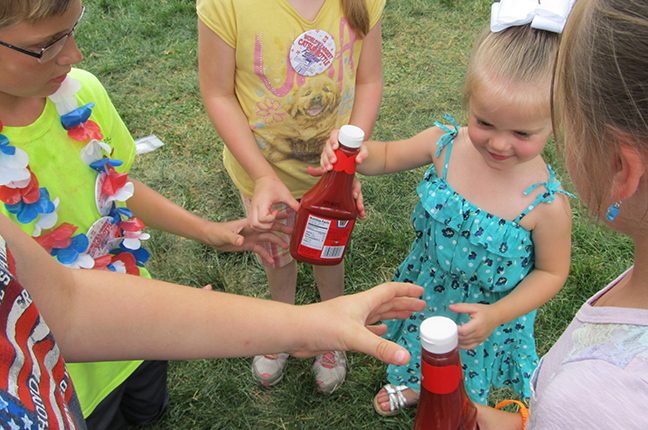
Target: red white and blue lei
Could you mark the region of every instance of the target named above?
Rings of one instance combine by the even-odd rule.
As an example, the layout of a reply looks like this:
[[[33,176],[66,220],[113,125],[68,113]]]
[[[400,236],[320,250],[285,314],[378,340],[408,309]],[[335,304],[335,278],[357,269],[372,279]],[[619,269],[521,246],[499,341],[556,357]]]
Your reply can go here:
[[[59,197],[52,198],[46,187],[40,187],[36,174],[30,168],[28,155],[24,150],[12,146],[6,135],[0,134],[0,198],[8,212],[14,214],[20,223],[29,224],[35,221],[34,239],[62,264],[72,268],[101,269],[139,275],[139,267],[148,260],[149,254],[141,245],[140,240],[148,239],[149,235],[141,232],[145,226],[139,219],[135,218],[128,208],[117,206],[117,202],[124,202],[134,194],[134,184],[128,181],[127,173],[116,173],[115,168],[124,162],[104,157],[103,152],[110,154],[113,148],[100,140],[104,138],[98,124],[89,119],[94,102],[79,107],[75,94],[82,88],[80,82],[68,76],[56,93],[49,96],[61,118],[61,124],[67,131],[69,138],[86,144],[80,153],[81,160],[91,168],[97,171],[96,193],[97,207],[102,216],[94,223],[87,234],[81,233],[74,235],[79,227],[65,222],[54,228],[58,220]],[[3,127],[0,121],[0,133]],[[43,230],[52,230],[44,234]]]

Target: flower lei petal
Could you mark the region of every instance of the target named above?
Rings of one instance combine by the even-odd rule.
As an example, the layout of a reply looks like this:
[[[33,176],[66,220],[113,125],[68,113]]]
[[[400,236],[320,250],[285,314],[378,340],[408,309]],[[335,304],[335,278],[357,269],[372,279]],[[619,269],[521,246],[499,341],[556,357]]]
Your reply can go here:
[[[51,229],[58,221],[59,199],[50,200],[48,189],[39,187],[37,176],[29,169],[29,157],[26,152],[11,145],[7,137],[0,134],[0,201],[4,202],[8,212],[15,214],[19,222],[29,224],[36,220],[33,236],[36,241],[62,264],[75,268],[114,270],[120,265],[126,273],[139,274],[138,266],[148,260],[149,254],[141,245],[141,241],[149,238],[148,234],[140,232],[146,226],[125,207],[117,207],[115,203],[111,203],[111,221],[120,227],[121,235],[111,253],[119,256],[107,255],[94,259],[88,254],[89,238],[83,233],[72,236],[78,228],[70,223],[63,223],[45,235],[41,231]],[[80,151],[80,159],[104,177],[101,192],[107,203],[115,201],[125,201],[133,195],[135,185],[128,181],[127,173],[117,173],[114,168],[123,164],[120,160],[105,159],[102,153],[111,154],[113,149],[101,140],[103,136],[99,125],[90,119],[94,102],[78,107],[76,94],[81,88],[80,82],[68,76],[57,91],[49,97],[55,105],[63,127],[71,139],[83,142],[90,140]],[[0,132],[4,126],[0,120]]]
[[[18,221],[25,224],[28,224],[32,222],[41,214],[47,214],[51,213],[55,210],[55,206],[49,199],[49,194],[45,188],[41,188],[39,192],[39,197],[34,203],[26,203],[24,198],[15,204],[10,204],[6,203],[5,206],[8,212],[16,215]]]
[[[88,121],[75,127],[68,130],[68,136],[73,139],[79,141],[84,141],[88,139],[95,139],[99,140],[103,138],[100,128],[94,121],[88,119]]]
[[[102,150],[109,154],[111,153],[112,149],[109,145],[96,139],[92,139],[80,152],[80,156],[84,163],[89,165],[93,162],[98,160],[102,158]]]
[[[112,256],[109,254],[98,257],[94,259],[94,264],[93,268],[99,270],[108,270],[108,265],[111,264]]]
[[[148,261],[150,254],[145,248],[141,247],[137,249],[129,249],[123,246],[123,243],[120,243],[118,248],[110,252],[116,254],[121,253],[119,252],[124,252],[132,254],[135,258],[138,264],[142,264]]]
[[[111,264],[109,266],[109,270],[111,269],[115,271],[123,273],[127,273],[139,276],[140,272],[139,267],[137,267],[137,261],[134,255],[128,252],[122,252],[113,256]]]
[[[51,252],[53,248],[64,248],[70,246],[71,242],[70,236],[77,230],[77,227],[69,223],[65,222],[49,233],[33,239],[49,252]]]
[[[65,129],[69,130],[83,124],[87,122],[92,113],[92,108],[95,106],[92,102],[77,108],[65,114],[60,116],[61,123]]]
[[[107,158],[103,158],[89,164],[91,168],[96,170],[101,173],[103,172],[108,173],[108,166],[115,167],[121,166],[124,163],[120,160],[115,160]]]
[[[37,202],[41,197],[41,190],[37,179],[34,173],[29,170],[30,176],[30,181],[22,187],[15,187],[14,184],[10,184],[0,187],[0,200],[7,204],[14,205],[22,202],[29,204]]]
[[[78,102],[76,98],[76,94],[82,87],[81,83],[76,79],[67,76],[57,91],[53,94],[49,96],[50,100],[55,104],[58,114],[63,115],[77,108],[78,106]]]
[[[93,269],[95,265],[95,261],[89,254],[85,253],[80,253],[74,262],[67,264],[62,263],[68,267],[75,269]]]
[[[58,213],[60,201],[58,197],[51,201],[54,206],[54,212],[41,214],[41,218],[39,220],[35,225],[35,230],[32,236],[36,237],[40,236],[42,230],[45,229],[46,230],[52,228],[57,223],[58,219]]]
[[[70,244],[65,247],[54,247],[50,253],[55,257],[63,264],[67,265],[74,263],[78,259],[79,255],[87,250],[89,244],[89,240],[85,234],[82,233],[70,238]]]

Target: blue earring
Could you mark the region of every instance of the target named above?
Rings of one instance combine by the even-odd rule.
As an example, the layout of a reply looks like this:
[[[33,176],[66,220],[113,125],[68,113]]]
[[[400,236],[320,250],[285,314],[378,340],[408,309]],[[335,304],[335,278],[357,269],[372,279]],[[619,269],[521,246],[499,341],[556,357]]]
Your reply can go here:
[[[608,209],[606,217],[607,217],[607,220],[612,221],[615,219],[619,212],[619,207],[620,209],[621,202],[619,201],[610,206]]]

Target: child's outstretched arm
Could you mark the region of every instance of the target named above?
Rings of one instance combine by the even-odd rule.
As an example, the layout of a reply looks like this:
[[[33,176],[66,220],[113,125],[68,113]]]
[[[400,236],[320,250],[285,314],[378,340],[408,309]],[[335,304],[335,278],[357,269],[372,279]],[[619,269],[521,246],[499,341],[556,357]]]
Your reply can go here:
[[[276,219],[276,211],[271,211],[272,203],[284,202],[294,210],[298,210],[299,204],[276,174],[271,166],[263,156],[258,148],[244,113],[235,94],[234,88],[235,70],[235,50],[224,41],[199,19],[198,23],[199,37],[199,72],[201,93],[207,113],[221,138],[255,184],[255,189],[249,218],[252,227],[261,230],[269,230]]]
[[[266,250],[257,243],[264,241],[270,241],[284,248],[289,246],[272,231],[291,233],[291,228],[277,222],[271,224],[270,231],[266,232],[252,229],[247,218],[223,223],[209,222],[187,211],[140,182],[135,180],[131,180],[135,187],[134,194],[127,202],[128,207],[146,226],[171,233],[203,243],[222,251],[253,251],[269,262],[274,261]],[[281,219],[283,215],[279,214],[276,219]]]
[[[471,349],[483,342],[498,326],[528,313],[544,304],[560,290],[566,281],[570,266],[571,244],[571,210],[566,195],[556,193],[553,203],[538,205],[532,213],[537,221],[532,231],[535,253],[535,267],[518,285],[509,295],[490,305],[461,303],[449,306],[453,312],[469,313],[471,320],[458,328],[459,338],[459,347],[463,349]]]
[[[97,270],[69,269],[59,263],[8,218],[0,213],[0,234],[6,242],[15,260],[18,280],[28,292],[56,338],[64,358],[69,361],[101,361],[139,359],[189,359],[248,356],[285,351],[301,358],[332,350],[358,350],[390,363],[402,365],[408,361],[409,355],[403,348],[377,336],[385,331],[384,326],[366,327],[379,320],[408,317],[412,311],[421,311],[426,304],[415,298],[422,294],[422,288],[405,283],[387,283],[359,294],[345,296],[313,305],[299,307],[287,304],[181,286],[136,276]]]
[[[387,142],[375,141],[368,141],[364,142],[356,159],[358,173],[369,176],[386,174],[413,169],[429,164],[437,158],[435,154],[438,148],[436,144],[445,132],[437,127],[431,127],[411,138],[404,140]],[[330,137],[325,146],[320,161],[320,169],[327,172],[333,168],[333,164],[337,161],[334,152],[339,146],[338,140],[339,130],[333,130]]]

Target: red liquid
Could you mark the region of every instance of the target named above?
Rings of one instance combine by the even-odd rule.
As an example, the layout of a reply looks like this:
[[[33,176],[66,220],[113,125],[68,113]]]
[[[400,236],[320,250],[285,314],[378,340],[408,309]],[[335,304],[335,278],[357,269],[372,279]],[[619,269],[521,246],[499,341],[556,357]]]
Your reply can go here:
[[[297,260],[316,265],[336,265],[342,261],[357,215],[356,202],[352,194],[353,180],[355,176],[355,156],[359,153],[359,148],[350,148],[340,145],[336,153],[337,162],[332,170],[324,174],[315,186],[302,197],[290,245],[291,255]]]
[[[444,354],[435,354],[422,349],[421,373],[422,377],[421,390],[414,427],[414,430],[478,430],[477,423],[477,409],[468,397],[465,390],[458,349]]]

